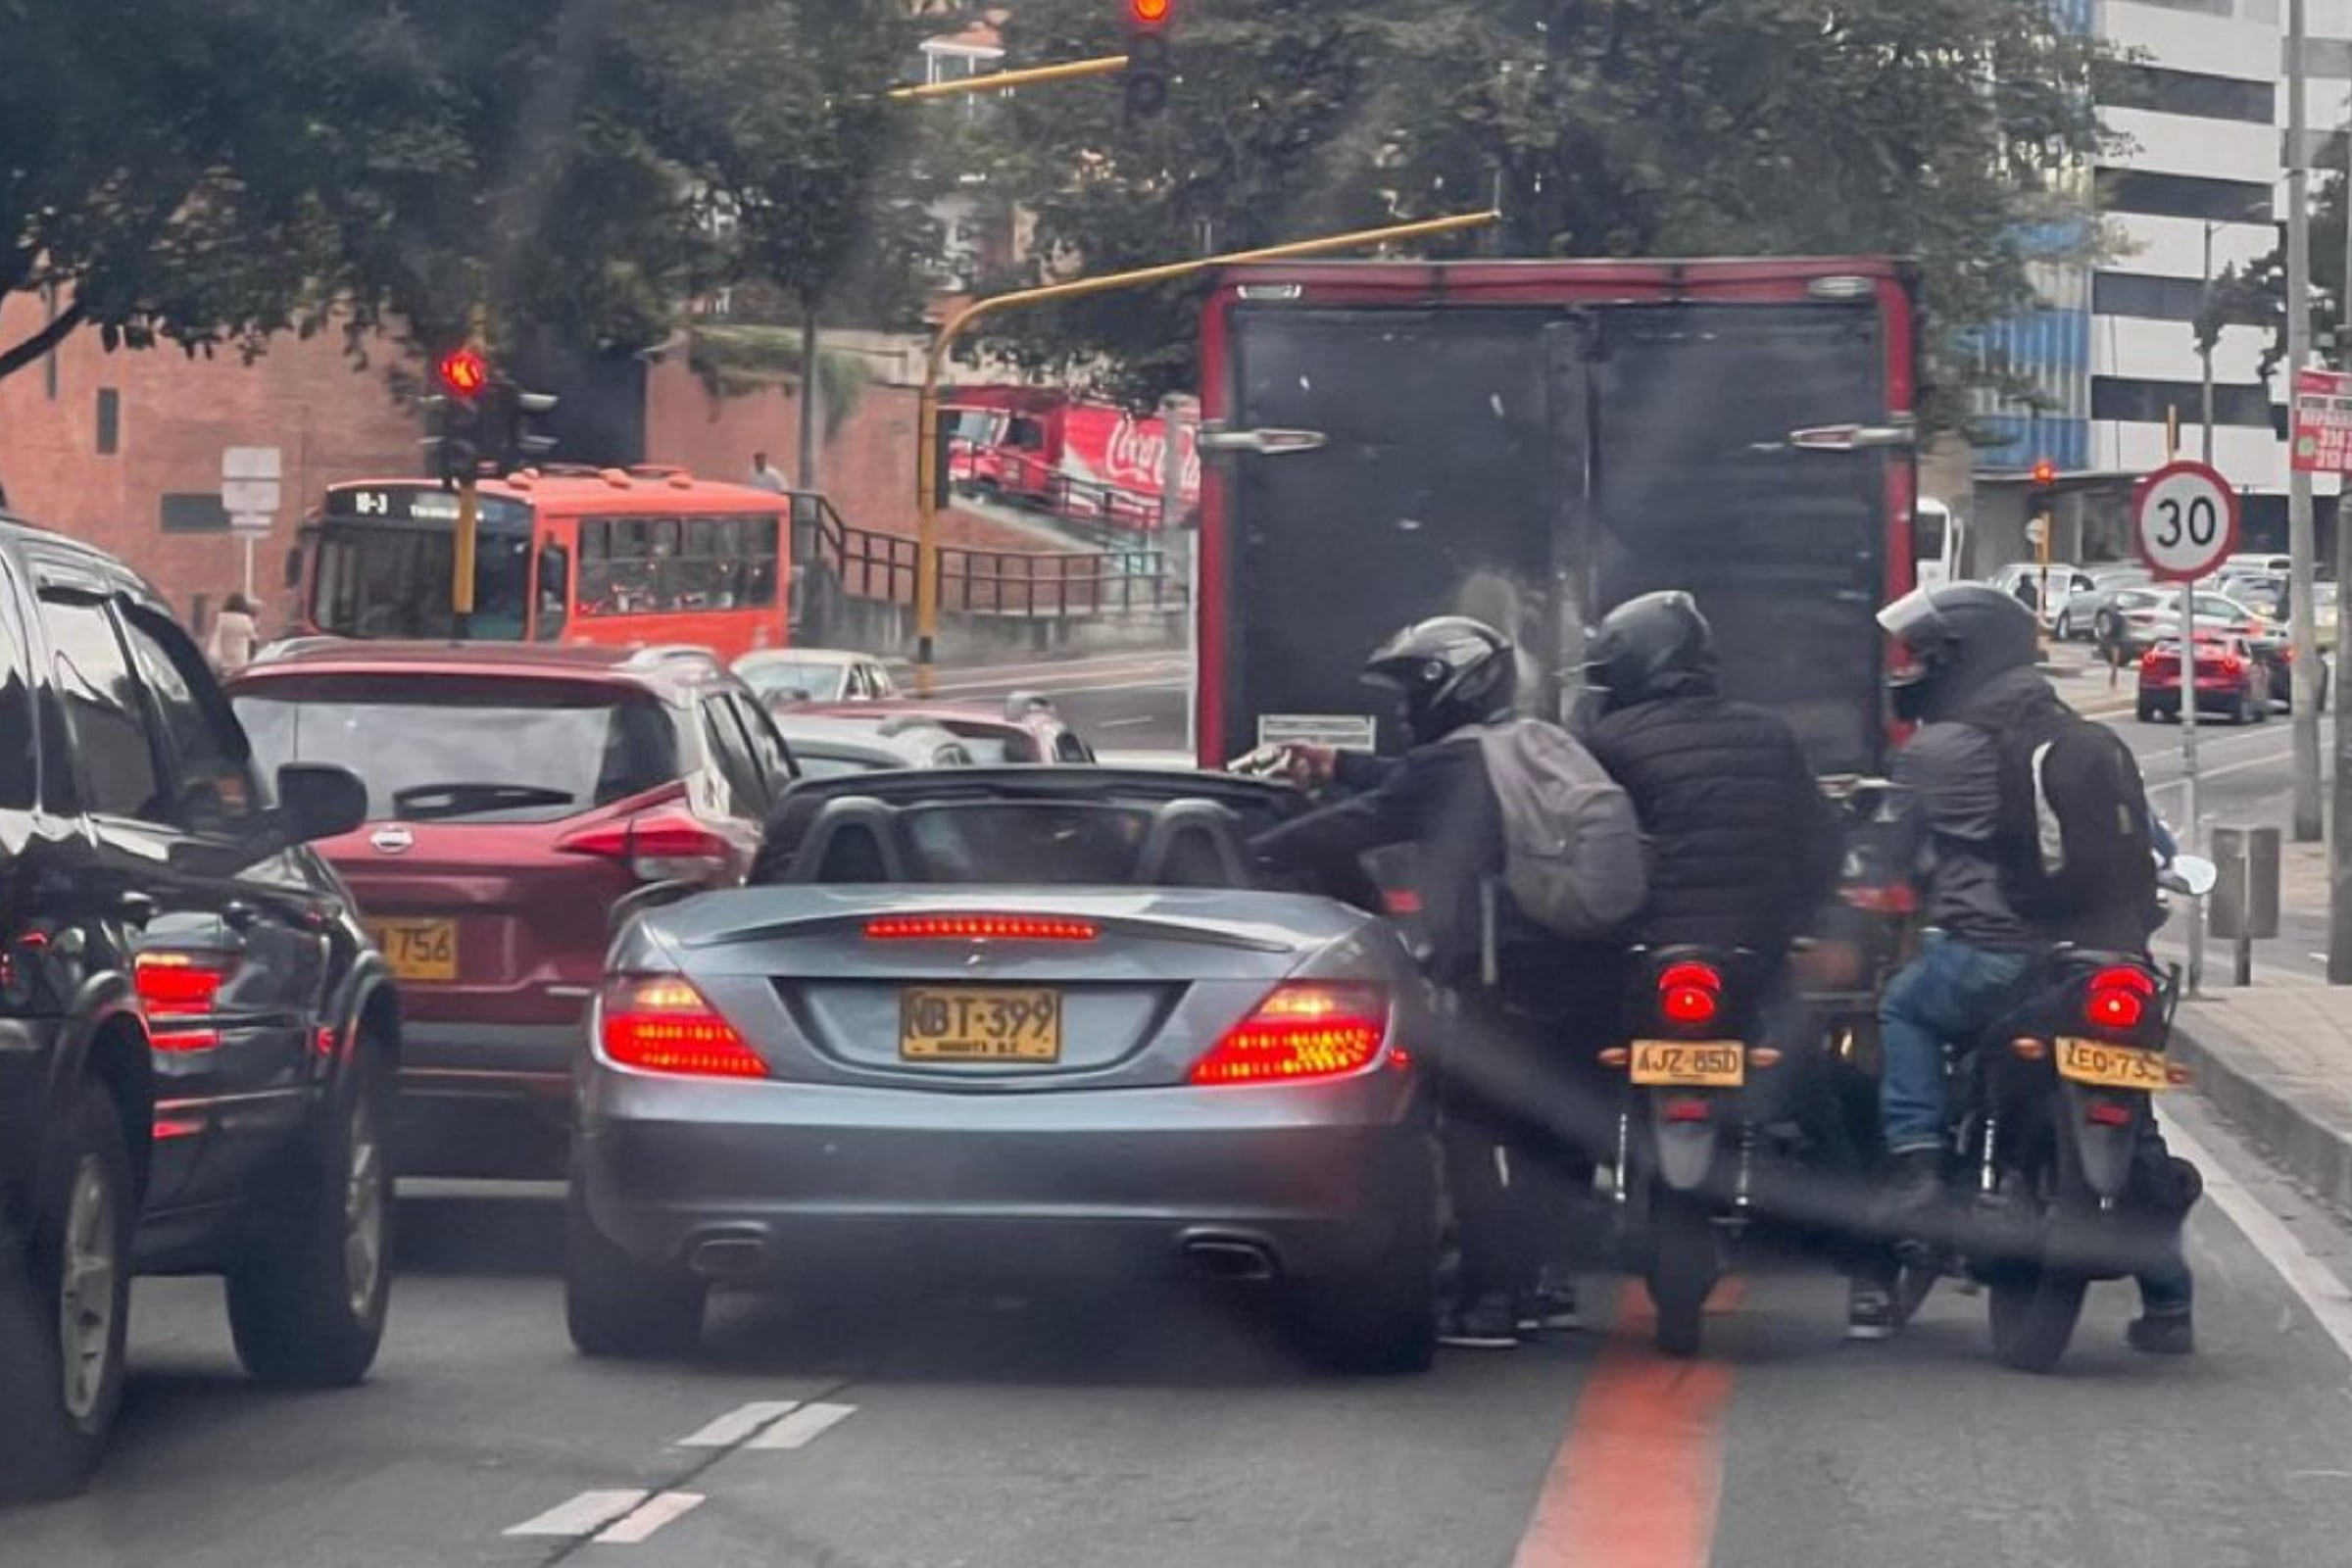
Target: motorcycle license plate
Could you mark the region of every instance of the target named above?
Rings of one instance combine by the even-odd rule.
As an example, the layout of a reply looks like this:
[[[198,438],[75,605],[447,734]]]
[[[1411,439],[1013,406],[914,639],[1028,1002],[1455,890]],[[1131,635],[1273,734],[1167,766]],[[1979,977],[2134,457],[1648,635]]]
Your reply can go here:
[[[2057,1066],[2061,1076],[2076,1082],[2099,1087],[2158,1093],[2171,1087],[2166,1058],[2159,1053],[2070,1037],[2059,1038]]]
[[[1744,1047],[1739,1042],[1686,1042],[1635,1041],[1632,1046],[1631,1078],[1637,1086],[1737,1088],[1744,1083]]]

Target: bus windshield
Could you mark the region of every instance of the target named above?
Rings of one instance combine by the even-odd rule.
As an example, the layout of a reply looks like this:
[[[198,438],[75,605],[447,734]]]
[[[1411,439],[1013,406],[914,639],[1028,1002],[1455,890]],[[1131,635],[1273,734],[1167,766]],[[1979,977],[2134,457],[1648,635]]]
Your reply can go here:
[[[455,543],[450,529],[388,526],[372,520],[328,519],[321,522],[309,618],[320,632],[358,638],[447,639],[457,634],[451,592]],[[526,636],[531,545],[528,536],[482,529],[478,538],[475,568],[475,603],[466,633],[472,639],[519,641]]]

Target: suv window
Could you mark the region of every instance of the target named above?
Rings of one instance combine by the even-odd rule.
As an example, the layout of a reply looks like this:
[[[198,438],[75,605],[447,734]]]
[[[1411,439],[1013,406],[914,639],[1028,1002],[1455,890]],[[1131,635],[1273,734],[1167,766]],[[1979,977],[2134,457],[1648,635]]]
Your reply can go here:
[[[242,759],[243,748],[225,707],[201,700],[199,683],[212,679],[188,647],[177,648],[135,613],[125,617],[122,629],[139,673],[155,703],[173,764],[173,787],[170,792],[173,824],[194,831],[215,830],[251,815],[260,806],[250,772]]]
[[[162,820],[155,746],[142,712],[142,700],[112,616],[102,602],[43,595],[42,615],[54,651],[56,683],[63,701],[78,765],[81,808],[93,813],[146,820]]]
[[[749,737],[752,758],[772,791],[780,786],[780,782],[796,776],[797,772],[791,754],[773,720],[759,703],[746,694],[734,692],[726,699]]]
[[[738,812],[763,816],[769,804],[768,791],[741,728],[729,710],[729,700],[722,694],[707,695],[700,704],[705,735]]]
[[[677,732],[665,707],[648,692],[597,683],[499,676],[318,673],[254,682],[233,701],[259,760],[270,770],[295,760],[347,766],[366,782],[371,822],[397,817],[483,822],[553,821],[656,789],[682,776]]]

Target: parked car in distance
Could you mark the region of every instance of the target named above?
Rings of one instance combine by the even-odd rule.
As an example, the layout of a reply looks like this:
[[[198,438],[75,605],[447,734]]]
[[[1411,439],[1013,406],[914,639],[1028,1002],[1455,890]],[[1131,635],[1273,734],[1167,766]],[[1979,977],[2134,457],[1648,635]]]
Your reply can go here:
[[[2070,564],[2026,562],[2000,566],[1987,581],[1993,586],[2034,608],[2044,626],[2054,625],[2074,594],[2092,591],[2096,585],[2088,571]],[[2040,603],[2046,580],[2048,604]]]
[[[2121,590],[2099,613],[2108,623],[2098,634],[2119,647],[2127,657],[2138,657],[2160,639],[2179,636],[2181,589],[2173,585],[2154,585]],[[2268,634],[2269,623],[2248,607],[2227,596],[2198,590],[2192,600],[2196,635],[2230,635],[2259,640]]]
[[[980,703],[954,703],[915,699],[898,699],[876,704],[813,706],[806,711],[854,722],[874,722],[879,714],[916,718],[949,731],[963,743],[978,765],[1027,764],[1085,765],[1096,761],[1092,749],[1064,719],[1051,699],[1036,692],[1013,692],[999,709]]]
[[[2268,666],[2242,635],[2200,636],[2195,639],[2194,700],[2199,715],[2210,711],[2227,717],[2233,725],[2266,720],[2272,707],[2272,679]],[[2157,640],[2139,660],[2136,715],[2141,722],[2152,722],[2162,716],[2179,717],[2181,711],[2181,646],[2178,637]]]
[[[772,710],[808,704],[859,703],[889,699],[899,695],[899,687],[886,662],[877,656],[858,652],[800,648],[758,652],[737,660],[733,670]]]
[[[277,769],[271,788],[203,657],[152,589],[126,566],[80,544],[0,516],[0,1498],[72,1492],[99,1461],[121,1401],[133,1273],[223,1274],[230,1335],[243,1365],[263,1381],[313,1388],[357,1383],[372,1366],[383,1330],[392,1268],[384,1142],[401,1024],[397,995],[332,868],[307,845],[348,830],[362,815],[363,788],[346,770],[308,763]]]
[[[562,1173],[573,1058],[615,911],[652,886],[724,887],[741,881],[759,845],[762,821],[795,772],[787,745],[749,689],[701,650],[360,641],[311,647],[245,670],[230,690],[258,750],[275,761],[335,761],[367,783],[366,826],[320,846],[345,876],[409,1003],[401,1069],[400,1172],[437,1176],[538,1177]]]
[[[955,734],[915,714],[886,714],[870,723],[793,710],[777,717],[777,722],[793,754],[801,778],[817,779],[896,768],[962,767],[974,765],[974,756]]]
[[[2062,640],[2088,640],[2094,636],[2100,611],[2110,604],[2119,592],[2149,584],[2152,572],[2144,565],[2132,563],[2089,567],[2090,587],[2071,594],[2053,621],[2053,633]]]

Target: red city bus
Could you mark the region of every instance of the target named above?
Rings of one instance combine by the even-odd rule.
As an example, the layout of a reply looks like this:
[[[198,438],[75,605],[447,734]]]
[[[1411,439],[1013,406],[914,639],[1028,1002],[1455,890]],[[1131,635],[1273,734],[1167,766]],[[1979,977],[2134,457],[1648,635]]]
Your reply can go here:
[[[475,604],[465,634],[470,639],[639,647],[674,643],[707,646],[725,659],[787,644],[792,498],[746,486],[698,480],[681,469],[527,469],[478,485]],[[452,601],[458,497],[433,480],[363,480],[331,486],[289,564],[288,583],[301,586],[300,632],[359,638],[442,639],[458,635]]]
[[[1716,626],[1726,694],[1778,709],[1796,726],[1821,775],[1875,775],[1887,746],[1880,680],[1886,651],[1874,612],[1913,583],[1915,327],[1909,270],[1881,258],[1266,264],[1227,269],[1203,312],[1202,444],[1212,461],[1200,522],[1196,744],[1200,764],[1215,767],[1265,743],[1308,739],[1396,750],[1401,736],[1356,674],[1366,654],[1397,627],[1436,613],[1473,613],[1505,628],[1527,653],[1526,682],[1548,705],[1572,702],[1585,629],[1625,599],[1662,587],[1691,591]]]

